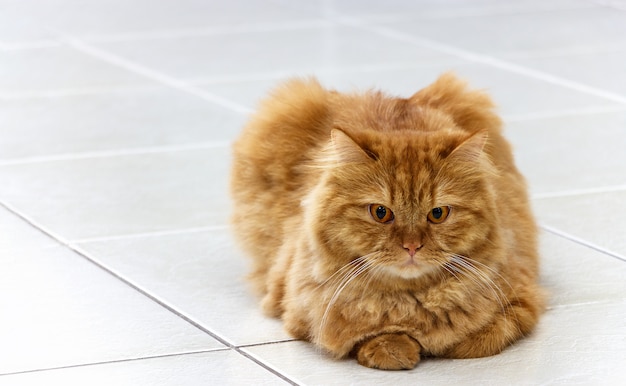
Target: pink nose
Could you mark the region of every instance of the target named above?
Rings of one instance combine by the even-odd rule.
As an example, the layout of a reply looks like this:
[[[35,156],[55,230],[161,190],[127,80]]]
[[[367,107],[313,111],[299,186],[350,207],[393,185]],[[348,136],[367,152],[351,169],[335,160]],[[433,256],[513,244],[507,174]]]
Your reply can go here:
[[[423,247],[423,244],[413,243],[405,243],[404,242],[403,247],[409,254],[412,258],[415,254],[415,253]]]

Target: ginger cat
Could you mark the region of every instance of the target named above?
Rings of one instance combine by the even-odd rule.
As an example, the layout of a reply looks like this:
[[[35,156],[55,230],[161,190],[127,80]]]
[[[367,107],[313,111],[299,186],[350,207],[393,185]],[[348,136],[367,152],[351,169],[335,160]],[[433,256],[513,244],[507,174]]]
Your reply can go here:
[[[262,307],[267,314],[283,319],[285,327],[294,337],[312,342],[339,358],[353,355],[363,366],[382,369],[411,369],[425,356],[468,358],[493,355],[531,331],[544,307],[544,295],[538,284],[537,230],[530,210],[524,179],[515,167],[510,147],[501,134],[501,120],[494,114],[492,101],[485,93],[470,90],[452,74],[445,74],[432,84],[407,99],[390,97],[380,92],[345,94],[324,89],[316,80],[292,80],[279,87],[261,105],[234,146],[231,192],[235,202],[233,224],[241,246],[253,257],[252,282],[263,296]]]

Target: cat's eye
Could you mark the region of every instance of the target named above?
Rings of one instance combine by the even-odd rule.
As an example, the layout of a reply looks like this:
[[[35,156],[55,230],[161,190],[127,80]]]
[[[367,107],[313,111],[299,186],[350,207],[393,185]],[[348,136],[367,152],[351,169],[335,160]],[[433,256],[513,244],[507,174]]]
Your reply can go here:
[[[375,221],[382,223],[389,223],[394,219],[394,215],[392,211],[388,208],[383,205],[377,204],[371,204],[369,207],[370,214]]]
[[[451,208],[448,206],[444,206],[440,207],[437,207],[432,209],[429,213],[427,217],[429,222],[433,223],[434,224],[439,224],[445,221],[449,215],[450,213]]]

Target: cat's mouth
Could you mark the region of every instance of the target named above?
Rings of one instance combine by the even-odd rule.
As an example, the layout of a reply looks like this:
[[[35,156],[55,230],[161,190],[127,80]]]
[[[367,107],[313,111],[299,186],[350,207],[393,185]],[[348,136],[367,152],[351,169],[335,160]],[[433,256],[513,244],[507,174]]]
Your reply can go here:
[[[426,259],[420,258],[419,254],[412,256],[403,256],[393,263],[386,267],[391,274],[407,279],[416,279],[436,269],[434,265],[429,263]]]
[[[416,256],[409,256],[405,261],[405,262],[401,264],[401,267],[418,267],[424,264],[420,264],[415,257]]]

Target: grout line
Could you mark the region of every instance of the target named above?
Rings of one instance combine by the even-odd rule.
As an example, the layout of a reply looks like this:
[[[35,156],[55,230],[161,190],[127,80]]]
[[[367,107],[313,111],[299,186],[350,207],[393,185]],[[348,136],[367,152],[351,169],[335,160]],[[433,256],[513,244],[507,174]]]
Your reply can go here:
[[[566,6],[559,4],[553,5],[551,4],[544,8],[511,8],[510,6],[500,7],[491,5],[489,8],[459,8],[450,13],[448,9],[440,10],[433,10],[427,11],[422,14],[411,12],[403,14],[395,12],[380,15],[376,14],[369,14],[359,15],[359,17],[371,22],[371,18],[376,18],[375,22],[383,22],[388,23],[408,21],[418,22],[425,21],[433,21],[488,17],[503,16],[532,15],[532,14],[584,10],[598,8],[592,4],[569,4]],[[549,3],[545,1],[542,5]]]
[[[241,355],[251,361],[262,367],[268,371],[281,379],[286,382],[292,385],[300,385],[291,379],[287,376],[271,366],[265,363],[261,360],[255,356],[248,352],[244,350],[237,349],[236,351]]]
[[[0,42],[0,51],[14,51],[45,48],[58,47],[63,46],[63,43],[57,40],[53,39],[40,39],[36,40],[32,40],[23,42],[11,43],[4,43]]]
[[[316,70],[314,74],[304,74],[290,71],[256,72],[240,73],[231,75],[211,77],[206,76],[187,79],[190,84],[197,85],[214,85],[219,84],[284,79],[294,77],[303,77],[314,76],[319,79],[325,76],[330,76],[357,73],[364,73],[380,71],[388,71],[407,70],[427,68],[440,68],[443,60],[439,58],[437,59],[423,59],[420,63],[412,62],[403,62],[376,64],[363,64],[329,68]],[[454,63],[460,63],[459,59],[454,58]]]
[[[36,90],[0,92],[0,100],[16,100],[42,98],[46,98],[67,97],[89,95],[109,94],[135,92],[148,92],[162,89],[164,85],[146,84],[139,84],[135,85],[123,85],[113,86],[91,87],[67,88],[47,90]]]
[[[201,323],[196,321],[190,316],[165,300],[158,297],[123,275],[113,270],[79,247],[74,245],[66,244],[67,247],[88,261],[94,264],[105,271],[132,288],[196,328],[205,333],[223,345],[255,363],[281,379],[293,385],[298,385],[284,375],[264,363],[257,358],[253,357],[233,343],[228,340]]]
[[[249,23],[211,27],[179,28],[122,33],[118,34],[96,35],[90,35],[82,36],[81,39],[85,41],[103,43],[109,42],[130,41],[189,38],[221,35],[257,33],[268,32],[278,32],[288,30],[293,30],[312,29],[330,26],[331,22],[321,19],[308,19],[310,20],[292,21],[268,22]]]
[[[592,3],[599,5],[599,6],[611,9],[621,11],[626,11],[626,4],[620,3],[616,1],[598,0],[596,0]]]
[[[413,35],[385,27],[365,25],[357,20],[353,19],[341,19],[340,22],[344,24],[372,32],[393,39],[422,47],[426,47],[437,51],[455,56],[469,61],[483,64],[498,68],[507,71],[539,80],[576,91],[599,97],[622,104],[626,104],[626,97],[618,94],[593,87],[553,75],[516,64],[484,54],[472,52],[467,50],[425,38]]]
[[[601,114],[622,112],[626,112],[626,106],[620,105],[610,105],[606,106],[585,107],[576,109],[570,109],[554,110],[545,112],[541,112],[522,114],[502,115],[502,119],[507,123],[512,123],[537,120],[574,116],[594,115]]]
[[[183,151],[209,149],[221,148],[230,146],[230,141],[216,141],[212,142],[205,142],[190,144],[132,148],[124,149],[108,150],[79,153],[70,153],[54,155],[10,159],[4,160],[0,160],[0,167],[5,166],[21,165],[46,162],[67,161],[101,158],[154,154]]]
[[[122,240],[142,238],[176,235],[194,233],[210,232],[214,231],[225,230],[229,229],[228,225],[218,225],[216,226],[211,226],[188,228],[168,230],[147,232],[107,236],[71,240],[67,243],[71,245],[84,244],[98,242],[102,242]]]
[[[186,82],[167,75],[124,58],[107,51],[98,48],[78,39],[71,37],[64,37],[63,39],[68,45],[81,52],[104,61],[108,63],[122,68],[170,87],[193,95],[210,102],[229,109],[240,114],[248,114],[252,109],[194,86]]]
[[[552,310],[565,309],[577,307],[582,307],[592,305],[606,305],[615,304],[615,300],[598,300],[596,301],[592,301],[573,303],[557,304],[551,305],[547,307],[548,310]]]
[[[537,50],[509,51],[501,54],[506,60],[513,61],[519,59],[531,59],[554,58],[570,56],[586,56],[600,54],[620,53],[626,50],[626,48],[623,44],[613,43],[601,44],[585,45],[572,47],[564,47],[548,50]]]
[[[10,212],[53,240],[69,249],[76,254],[104,271],[165,309],[183,320],[194,327],[208,335],[223,345],[255,363],[281,379],[293,385],[298,384],[287,377],[261,361],[247,353],[230,341],[194,319],[165,300],[158,297],[123,275],[108,267],[103,263],[78,246],[70,244],[66,240],[50,230],[34,221],[11,206],[1,201],[0,205]]]
[[[308,20],[247,23],[232,25],[227,25],[212,27],[201,27],[160,29],[156,29],[144,31],[133,31],[122,33],[81,35],[80,39],[85,42],[96,43],[126,42],[148,40],[189,38],[198,37],[215,36],[233,34],[239,34],[293,30],[310,29],[330,26],[332,22],[322,19],[306,19]],[[7,51],[26,50],[39,48],[58,47],[64,45],[63,39],[47,38],[49,39],[42,39],[18,42],[4,42],[0,41],[0,50]],[[58,31],[52,31],[58,34]],[[63,36],[67,34],[59,34]]]
[[[54,241],[63,245],[67,245],[65,239],[51,230],[47,229],[45,226],[39,225],[31,218],[25,214],[22,213],[16,208],[4,201],[0,201],[0,207],[2,207],[32,227],[45,235]]]
[[[265,72],[253,72],[229,74],[213,76],[200,76],[192,78],[187,78],[187,82],[192,85],[196,86],[200,85],[204,86],[209,85],[215,85],[235,83],[252,82],[271,80],[272,81],[290,78],[291,77],[298,77],[299,75],[289,71],[267,71]],[[322,71],[315,73],[323,73]]]
[[[257,364],[278,377],[293,385],[297,384],[284,375],[257,359],[252,357],[237,346],[208,327],[197,321],[192,317],[165,300],[158,297],[123,275],[113,270],[88,253],[77,246],[65,244],[66,246],[84,258],[115,277],[124,283],[164,308],[214,339],[225,346]]]
[[[86,260],[97,266],[126,284],[167,309],[202,331],[207,333],[224,345],[233,349],[234,345],[193,320],[181,312],[177,311],[174,307],[169,305],[166,301],[160,299],[150,293],[137,284],[126,278],[121,274],[111,269],[97,259],[89,255],[90,254],[78,246],[72,244],[64,238],[40,224],[10,205],[4,202],[0,201],[0,205],[13,214],[18,217],[31,226],[58,243],[66,247]]]
[[[115,277],[127,285],[153,301],[201,331],[209,335],[223,345],[231,349],[236,347],[233,343],[222,337],[218,334],[195,320],[184,312],[178,309],[167,301],[158,297],[129,278],[107,266],[102,262],[77,245],[64,244],[69,248],[83,258],[92,263],[111,275]]]
[[[284,343],[294,342],[298,341],[298,339],[292,338],[289,339],[277,340],[258,343],[254,343],[239,345],[236,347],[241,348],[250,348],[255,347],[272,345]]]
[[[622,256],[621,254],[611,251],[605,248],[591,242],[582,239],[576,236],[559,230],[550,226],[544,224],[540,224],[540,228],[548,232],[558,236],[564,238],[602,253],[610,256],[623,262],[626,262],[626,256]]]
[[[78,368],[101,365],[134,362],[146,360],[175,357],[223,351],[228,351],[231,349],[227,347],[220,348],[214,348],[210,349],[186,351],[182,352],[147,356],[126,358],[92,362],[68,365],[53,367],[41,368],[4,373],[0,374],[0,380],[2,376],[17,375],[31,373]]]
[[[608,193],[615,192],[619,192],[626,191],[626,185],[619,185],[617,186],[613,186],[593,188],[573,190],[557,192],[551,192],[535,194],[531,195],[531,199],[537,200],[544,199],[556,198],[576,196],[594,194]]]

